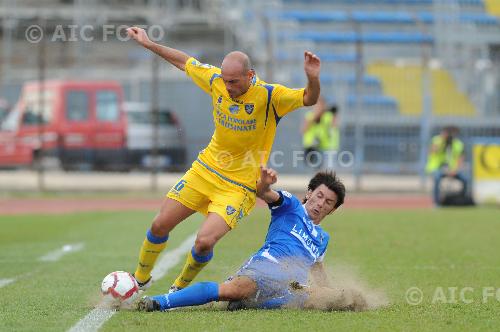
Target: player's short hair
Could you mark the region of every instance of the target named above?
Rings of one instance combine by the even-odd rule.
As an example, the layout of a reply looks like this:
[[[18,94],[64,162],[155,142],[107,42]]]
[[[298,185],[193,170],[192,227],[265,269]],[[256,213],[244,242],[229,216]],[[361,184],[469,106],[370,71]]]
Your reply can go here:
[[[336,209],[344,203],[345,193],[345,187],[343,183],[337,177],[335,172],[331,171],[323,171],[317,173],[310,181],[308,185],[308,190],[314,191],[318,187],[323,183],[329,189],[335,193],[337,197],[337,201],[335,205]],[[302,203],[305,203],[308,199],[304,198]]]

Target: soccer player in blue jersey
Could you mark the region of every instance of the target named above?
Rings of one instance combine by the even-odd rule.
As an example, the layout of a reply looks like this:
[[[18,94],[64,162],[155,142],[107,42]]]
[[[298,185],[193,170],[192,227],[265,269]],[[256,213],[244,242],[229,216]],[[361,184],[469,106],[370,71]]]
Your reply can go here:
[[[264,244],[239,270],[234,276],[224,283],[208,282],[201,282],[173,293],[142,298],[138,305],[140,311],[164,311],[179,307],[200,305],[214,301],[231,301],[229,305],[238,303],[247,308],[279,308],[284,306],[309,307],[308,303],[313,293],[306,290],[309,277],[312,271],[319,286],[325,286],[326,274],[322,263],[330,237],[320,226],[321,221],[344,203],[345,187],[337,178],[334,173],[324,172],[318,173],[310,180],[303,203],[287,191],[276,191],[270,188],[278,179],[274,170],[263,167],[257,187],[257,195],[267,203],[271,211],[271,220]],[[343,309],[349,308],[350,302]]]

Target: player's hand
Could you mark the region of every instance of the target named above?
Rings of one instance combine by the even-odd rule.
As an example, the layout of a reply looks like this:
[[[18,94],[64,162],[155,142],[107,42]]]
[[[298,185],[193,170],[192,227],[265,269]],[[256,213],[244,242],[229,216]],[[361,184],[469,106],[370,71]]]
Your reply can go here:
[[[149,43],[151,42],[151,41],[147,35],[146,31],[144,29],[137,27],[131,27],[126,29],[128,36],[138,42],[140,45],[145,46]]]
[[[307,51],[304,54],[304,70],[308,78],[315,78],[313,79],[319,78],[320,68],[321,62],[318,56],[311,52]]]
[[[266,186],[270,186],[273,184],[277,182],[277,173],[274,169],[265,167],[266,166],[261,166],[261,172],[260,181],[262,185]]]

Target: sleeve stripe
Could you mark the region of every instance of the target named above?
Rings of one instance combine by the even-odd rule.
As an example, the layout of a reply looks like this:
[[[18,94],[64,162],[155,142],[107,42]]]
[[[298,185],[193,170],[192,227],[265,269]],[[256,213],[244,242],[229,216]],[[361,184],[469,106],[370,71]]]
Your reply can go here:
[[[274,87],[271,85],[265,84],[267,85],[263,85],[266,89],[268,94],[267,97],[266,115],[265,122],[264,126],[268,125],[267,124],[269,109],[270,104],[272,96],[272,94]]]
[[[214,79],[219,77],[222,76],[216,73],[214,73],[210,79],[209,83],[210,85],[211,86],[213,82]]]
[[[276,127],[281,119],[281,117],[279,117],[273,104],[273,110],[276,124]]]

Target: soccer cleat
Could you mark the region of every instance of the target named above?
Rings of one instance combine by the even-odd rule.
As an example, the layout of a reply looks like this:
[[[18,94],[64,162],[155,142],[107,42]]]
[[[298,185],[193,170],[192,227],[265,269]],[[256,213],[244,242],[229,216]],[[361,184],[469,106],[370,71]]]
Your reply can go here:
[[[171,294],[178,291],[182,289],[183,288],[177,287],[179,286],[172,285],[169,289],[168,294]]]
[[[227,308],[228,311],[235,311],[240,310],[247,309],[247,308],[243,302],[244,301],[238,300],[234,301],[229,301]]]
[[[138,303],[138,310],[141,311],[149,312],[156,311],[160,311],[161,307],[159,303],[151,298],[152,297],[144,296]]]
[[[143,282],[139,282],[135,276],[136,275],[132,274],[136,280],[139,287],[139,290],[145,291],[147,289],[152,285],[152,277],[150,277],[147,281]]]

